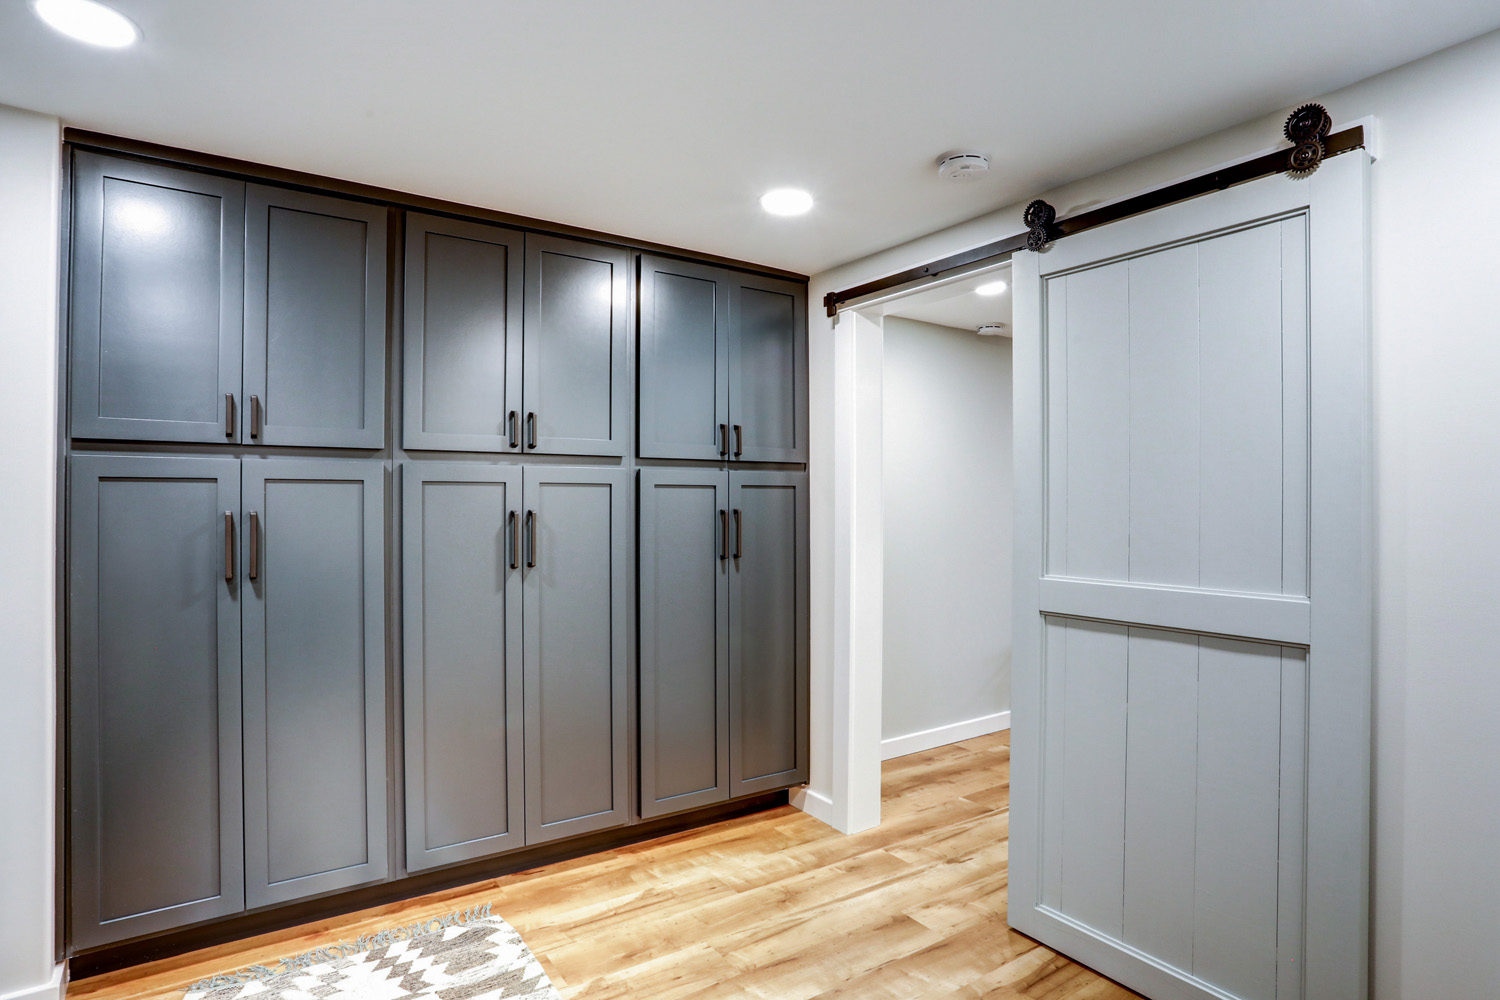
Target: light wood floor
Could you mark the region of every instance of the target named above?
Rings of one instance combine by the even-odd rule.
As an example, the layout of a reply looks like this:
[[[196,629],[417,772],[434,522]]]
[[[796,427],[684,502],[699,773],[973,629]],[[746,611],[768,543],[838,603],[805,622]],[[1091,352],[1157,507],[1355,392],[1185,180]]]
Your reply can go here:
[[[172,997],[203,976],[266,962],[365,933],[487,902],[523,934],[564,998],[655,1000],[808,1000],[841,996],[866,1000],[992,998],[1047,1000],[1124,1000],[1137,995],[1008,929],[1004,920],[1007,865],[1009,733],[1002,733],[888,761],[883,770],[883,823],[873,830],[847,838],[790,806],[591,856],[75,982],[68,996],[88,1000]]]

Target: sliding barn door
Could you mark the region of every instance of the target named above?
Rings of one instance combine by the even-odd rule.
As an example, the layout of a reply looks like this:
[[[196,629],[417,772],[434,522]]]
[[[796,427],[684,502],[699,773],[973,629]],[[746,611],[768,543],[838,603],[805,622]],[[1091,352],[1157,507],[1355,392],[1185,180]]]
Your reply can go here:
[[[1016,619],[1009,920],[1014,927],[1155,999],[1352,1000],[1366,993],[1371,664],[1370,473],[1366,251],[1367,156],[1359,150],[1330,160],[1308,179],[1274,176],[1058,241],[1048,252],[1016,255]]]

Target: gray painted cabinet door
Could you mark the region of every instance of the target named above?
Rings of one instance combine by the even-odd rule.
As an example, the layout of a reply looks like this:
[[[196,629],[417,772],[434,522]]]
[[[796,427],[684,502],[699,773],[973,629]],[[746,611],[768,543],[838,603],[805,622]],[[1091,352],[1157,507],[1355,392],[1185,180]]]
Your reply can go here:
[[[79,152],[75,153],[70,306],[71,433],[73,437],[202,442],[237,441],[236,405],[241,383],[242,275],[244,220],[244,184],[219,177]]]
[[[723,801],[729,797],[729,567],[732,548],[727,474],[720,468],[687,469],[643,469],[640,473],[639,539],[640,703],[640,815],[648,818]]]
[[[483,857],[522,846],[524,840],[523,807],[521,549],[521,467],[407,462],[403,467],[403,604],[406,842],[407,869],[413,871]]]
[[[728,457],[731,448],[728,388],[729,374],[729,295],[732,278],[725,269],[644,255],[640,260],[639,299],[639,453],[642,457],[715,460]]]
[[[387,240],[387,208],[349,200],[250,184],[246,190],[244,381],[246,404],[241,407],[242,441],[274,445],[380,448],[384,446]]]
[[[730,685],[731,795],[740,795],[790,786],[808,780],[808,694],[809,660],[808,505],[806,473],[733,471],[729,472],[731,515],[730,603]]]
[[[731,328],[729,400],[734,434],[730,455],[738,461],[806,462],[808,453],[808,372],[806,287],[796,282],[757,275],[733,274],[731,290]]]
[[[526,240],[524,343],[524,438],[526,451],[555,454],[624,456],[631,407],[628,359],[627,253],[624,249],[528,233]]]
[[[384,465],[380,460],[248,459],[244,462],[244,602],[246,893],[249,907],[262,906],[382,879],[388,872],[384,623]]]
[[[510,229],[411,213],[406,216],[406,277],[404,343],[404,444],[407,449],[506,452],[520,450],[522,378],[523,233]]]
[[[244,908],[241,803],[241,714],[239,588],[243,586],[233,550],[238,523],[240,463],[232,458],[78,457],[71,461],[69,599],[71,944],[89,947],[238,912]]]
[[[620,825],[627,819],[627,732],[626,588],[628,577],[627,471],[620,469],[528,466],[525,471],[523,531],[524,613],[524,689],[527,844],[534,844]]]

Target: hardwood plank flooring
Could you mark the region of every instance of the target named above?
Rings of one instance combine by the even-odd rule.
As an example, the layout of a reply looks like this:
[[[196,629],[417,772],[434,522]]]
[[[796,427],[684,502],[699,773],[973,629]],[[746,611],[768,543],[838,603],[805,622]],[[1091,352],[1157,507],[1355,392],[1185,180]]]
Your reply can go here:
[[[789,806],[767,812],[75,982],[68,989],[73,1000],[150,1000],[179,997],[185,987],[204,976],[278,959],[326,944],[488,902],[521,932],[566,1000],[977,1000],[982,997],[1039,1000],[1127,1000],[1137,995],[1011,930],[1005,924],[1008,811],[1009,733],[1000,733],[888,761],[883,768],[883,823],[874,830],[846,837]]]

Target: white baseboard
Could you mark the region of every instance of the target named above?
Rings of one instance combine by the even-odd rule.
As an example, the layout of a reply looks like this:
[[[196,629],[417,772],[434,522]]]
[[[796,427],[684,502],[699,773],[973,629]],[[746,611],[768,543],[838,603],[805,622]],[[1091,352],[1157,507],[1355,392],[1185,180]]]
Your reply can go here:
[[[793,788],[789,793],[789,801],[792,806],[831,826],[838,827],[834,820],[834,803],[828,796],[806,787]]]
[[[1011,714],[1008,710],[915,733],[881,740],[882,761],[1009,729]]]
[[[0,995],[0,1000],[64,1000],[68,981],[67,964],[63,963],[56,966],[50,979],[44,984],[8,994]]]

